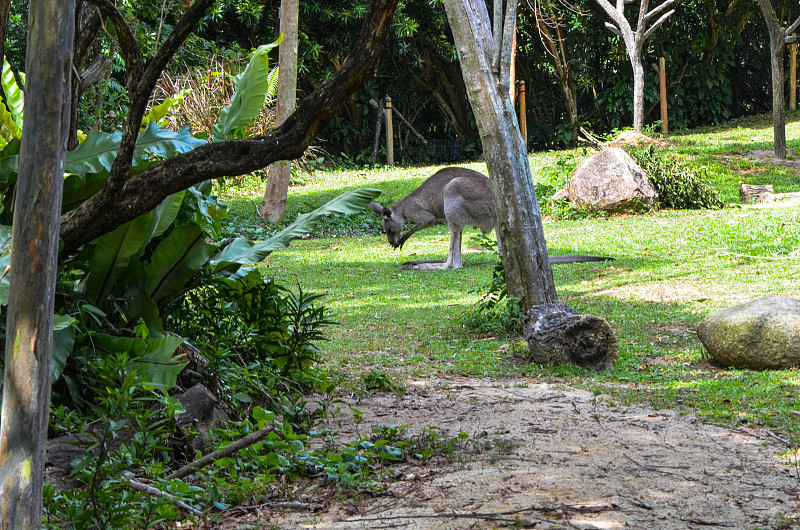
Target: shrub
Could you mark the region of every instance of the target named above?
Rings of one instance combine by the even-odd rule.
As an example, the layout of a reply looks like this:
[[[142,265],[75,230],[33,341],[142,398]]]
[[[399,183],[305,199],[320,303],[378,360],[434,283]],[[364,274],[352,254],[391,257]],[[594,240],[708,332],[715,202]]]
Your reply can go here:
[[[657,154],[652,144],[649,148],[641,150],[632,150],[630,154],[644,171],[651,183],[659,193],[659,203],[662,207],[682,209],[720,208],[723,204],[719,193],[709,182],[706,168],[690,168],[683,165],[674,155]]]

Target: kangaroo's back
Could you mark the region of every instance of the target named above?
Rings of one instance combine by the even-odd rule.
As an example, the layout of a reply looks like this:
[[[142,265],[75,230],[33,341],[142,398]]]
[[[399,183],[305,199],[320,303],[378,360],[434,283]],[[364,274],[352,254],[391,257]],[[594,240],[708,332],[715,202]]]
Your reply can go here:
[[[448,167],[440,170],[427,179],[417,188],[393,206],[392,210],[407,220],[419,222],[419,216],[432,215],[437,219],[445,219],[445,190],[452,181],[459,179],[458,186],[459,192],[473,200],[480,197],[492,201],[491,186],[488,177],[476,171],[470,169],[457,167]]]

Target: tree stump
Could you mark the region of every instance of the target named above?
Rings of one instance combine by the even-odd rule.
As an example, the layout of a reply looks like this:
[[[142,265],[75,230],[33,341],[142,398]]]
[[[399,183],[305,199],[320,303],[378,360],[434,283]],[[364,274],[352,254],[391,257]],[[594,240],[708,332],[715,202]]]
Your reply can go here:
[[[592,370],[599,370],[612,367],[618,355],[617,341],[613,330],[605,319],[591,315],[580,315],[571,307],[561,304],[536,305],[527,312],[524,323],[524,336],[529,346],[531,358],[535,361],[544,364],[567,362]]]

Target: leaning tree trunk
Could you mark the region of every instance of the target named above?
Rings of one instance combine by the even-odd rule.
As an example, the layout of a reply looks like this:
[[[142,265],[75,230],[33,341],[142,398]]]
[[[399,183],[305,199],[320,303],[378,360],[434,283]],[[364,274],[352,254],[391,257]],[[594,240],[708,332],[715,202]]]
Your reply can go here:
[[[509,96],[510,40],[516,13],[516,3],[511,0],[503,28],[503,53],[493,55],[499,59],[499,65],[492,60],[493,45],[487,9],[483,0],[445,0],[445,7],[456,45],[470,102],[475,115],[483,146],[498,216],[503,260],[509,296],[519,298],[525,309],[540,304],[555,303],[557,298],[552,271],[549,263],[540,213],[533,186],[526,150],[519,131],[515,110]],[[494,27],[495,32],[501,32],[501,27]]]
[[[0,527],[21,530],[41,527],[45,450],[49,412],[53,315],[63,177],[70,112],[70,83],[74,22],[74,0],[30,0],[26,65],[25,118],[19,156],[19,173],[16,190],[10,271],[11,276],[5,346],[6,356],[2,411],[0,415]]]

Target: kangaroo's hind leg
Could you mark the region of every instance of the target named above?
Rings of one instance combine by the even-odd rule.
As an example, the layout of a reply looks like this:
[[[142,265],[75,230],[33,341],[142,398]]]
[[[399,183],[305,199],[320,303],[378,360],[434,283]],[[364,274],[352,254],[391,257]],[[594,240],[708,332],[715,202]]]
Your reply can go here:
[[[461,244],[462,240],[463,226],[459,226],[454,224],[449,224],[450,244],[447,260],[444,265],[444,269],[458,269],[462,268]]]

